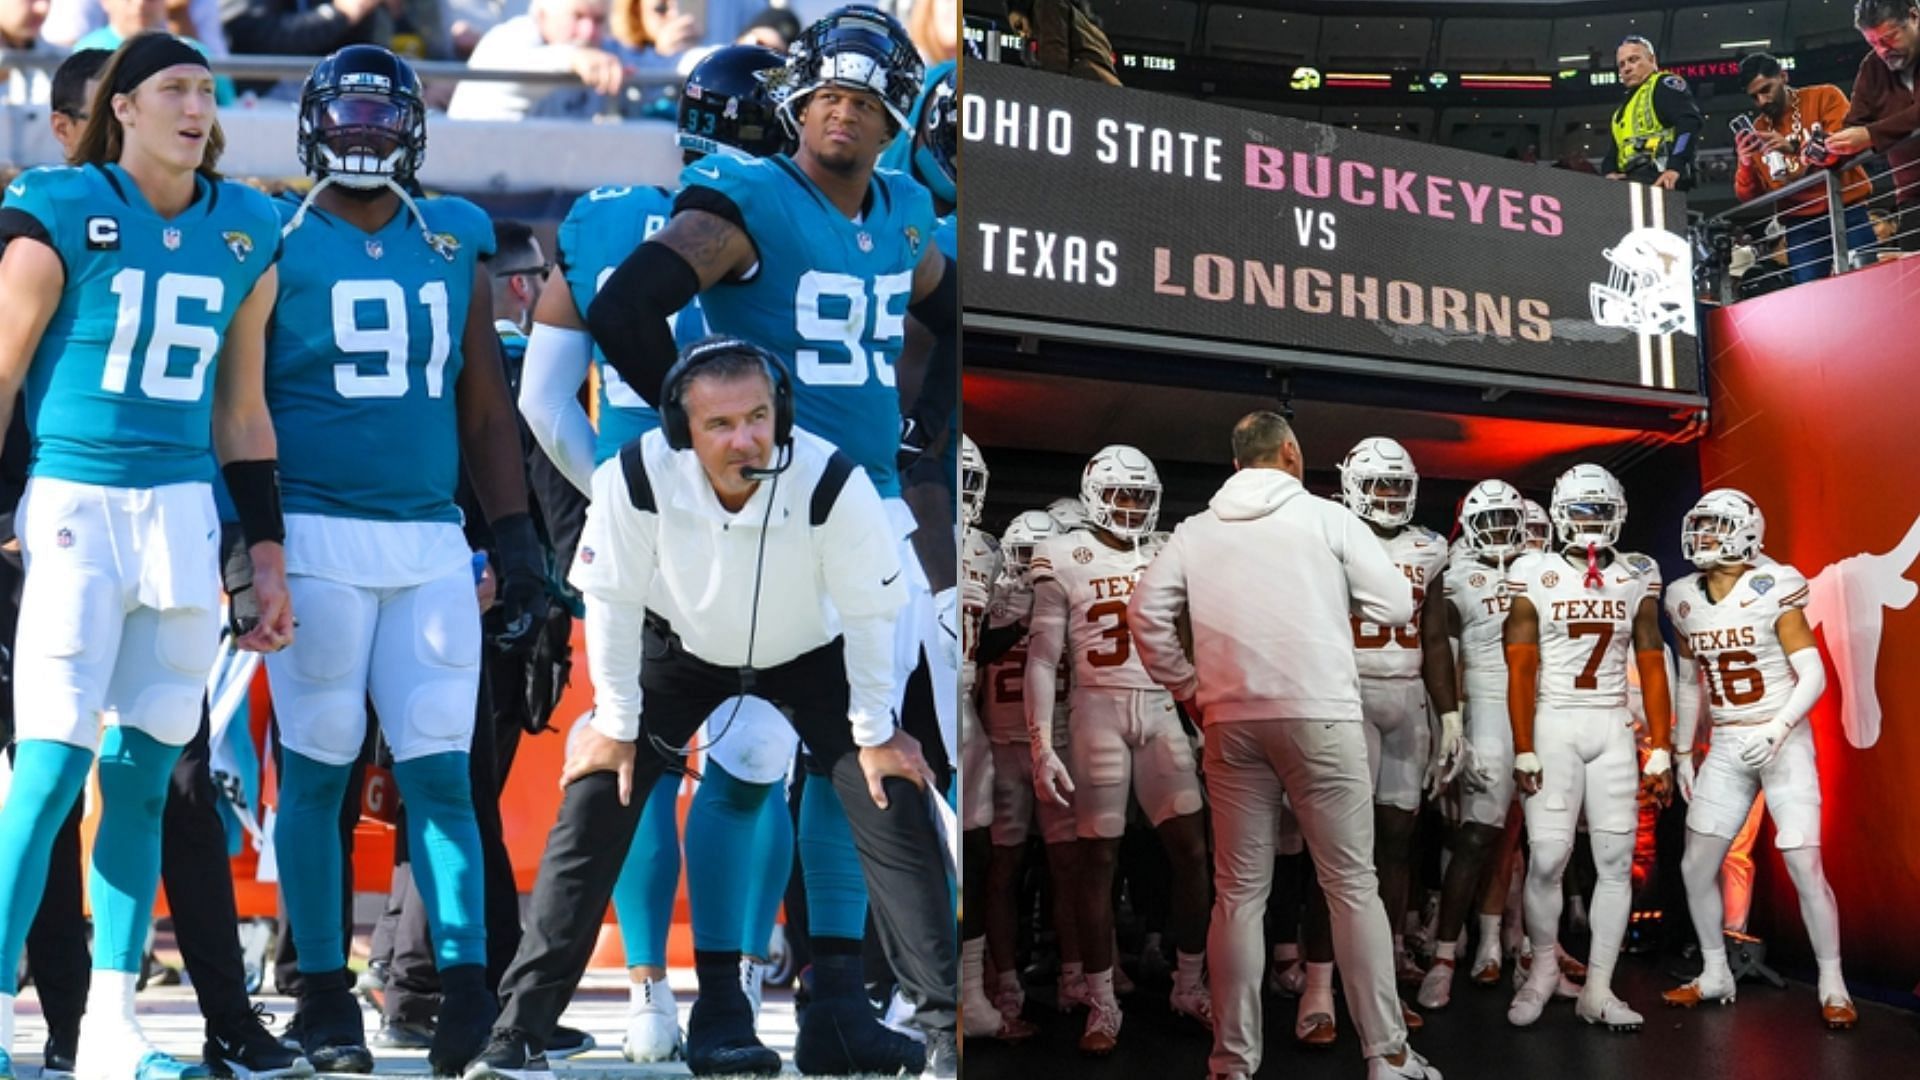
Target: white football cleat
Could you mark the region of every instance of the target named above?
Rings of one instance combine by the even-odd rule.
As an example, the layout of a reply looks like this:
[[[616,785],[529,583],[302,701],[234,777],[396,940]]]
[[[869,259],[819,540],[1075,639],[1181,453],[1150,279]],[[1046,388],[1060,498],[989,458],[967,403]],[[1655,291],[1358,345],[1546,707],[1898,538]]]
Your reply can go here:
[[[1593,994],[1582,993],[1575,1005],[1576,1016],[1588,1024],[1604,1025],[1610,1030],[1623,1033],[1638,1032],[1644,1024],[1643,1017],[1609,992],[1603,998]]]
[[[1455,968],[1453,961],[1437,959],[1424,978],[1415,999],[1422,1008],[1432,1010],[1443,1009],[1450,1003],[1451,989]]]
[[[1188,1017],[1198,1022],[1208,1030],[1213,1031],[1214,1023],[1209,990],[1204,982],[1197,981],[1190,985],[1182,986],[1177,979],[1169,999],[1171,1010],[1175,1015]]]
[[[1521,1027],[1530,1026],[1538,1020],[1547,1003],[1554,995],[1554,986],[1530,979],[1521,988],[1511,1003],[1507,1014],[1510,1025]]]
[[[742,990],[749,1002],[756,1025],[762,1008],[764,977],[772,965],[762,963],[749,956],[743,955],[740,962],[740,982]]]
[[[1403,1063],[1397,1066],[1390,1064],[1386,1056],[1377,1056],[1368,1059],[1368,1080],[1442,1080],[1442,1074],[1408,1046]]]
[[[622,1048],[624,1056],[633,1063],[650,1063],[679,1060],[684,1054],[684,1043],[678,1020],[677,1006],[671,989],[665,980],[647,979],[631,987],[632,996]]]

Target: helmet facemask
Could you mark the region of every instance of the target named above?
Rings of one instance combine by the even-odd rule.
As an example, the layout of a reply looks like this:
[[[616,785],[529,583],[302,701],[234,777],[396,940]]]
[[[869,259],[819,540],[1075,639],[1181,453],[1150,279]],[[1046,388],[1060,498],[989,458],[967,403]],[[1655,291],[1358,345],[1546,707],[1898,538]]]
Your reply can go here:
[[[1553,518],[1563,545],[1580,548],[1611,548],[1616,545],[1625,519],[1625,506],[1615,500],[1597,497],[1590,497],[1554,504]]]
[[[1528,534],[1524,510],[1512,507],[1494,507],[1476,511],[1463,517],[1462,528],[1471,547],[1479,555],[1505,561],[1526,549]]]
[[[391,181],[404,184],[412,180],[424,146],[424,121],[418,103],[402,97],[350,92],[324,95],[309,101],[300,121],[308,136],[306,166],[311,173],[349,191],[377,192],[386,189]]]
[[[1089,515],[1095,524],[1118,537],[1137,541],[1152,533],[1157,525],[1161,490],[1158,484],[1101,485],[1088,505]]]
[[[1750,523],[1719,511],[1695,509],[1683,519],[1681,543],[1683,555],[1697,568],[1702,570],[1750,564],[1759,553],[1759,543],[1750,530]]]
[[[1409,475],[1351,473],[1342,479],[1349,509],[1365,520],[1385,528],[1398,528],[1411,522],[1417,498],[1417,477]]]

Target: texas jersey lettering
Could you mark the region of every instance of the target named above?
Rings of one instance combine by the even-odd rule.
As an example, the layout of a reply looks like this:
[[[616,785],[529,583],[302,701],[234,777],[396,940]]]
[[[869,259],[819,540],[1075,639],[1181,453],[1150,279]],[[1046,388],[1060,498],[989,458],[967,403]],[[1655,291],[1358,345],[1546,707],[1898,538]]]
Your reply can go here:
[[[1691,573],[1666,592],[1665,607],[1676,632],[1686,641],[1705,674],[1712,720],[1716,724],[1744,724],[1768,721],[1782,710],[1797,679],[1775,627],[1788,610],[1804,609],[1811,593],[1807,581],[1795,568],[1761,557],[1718,603],[1707,598],[1704,573]]]
[[[1085,529],[1045,539],[1036,544],[1030,570],[1036,584],[1050,578],[1059,582],[1067,598],[1067,650],[1072,659],[1072,681],[1075,688],[1098,687],[1134,689],[1158,689],[1134,652],[1127,623],[1127,605],[1135,585],[1162,543],[1151,537],[1137,548],[1114,549]]]
[[[1585,585],[1586,567],[1556,553],[1531,553],[1514,562],[1507,579],[1511,594],[1526,597],[1538,613],[1540,664],[1537,701],[1544,707],[1627,708],[1633,619],[1642,599],[1661,595],[1659,567],[1647,555],[1622,554],[1602,571],[1602,583],[1593,589]]]

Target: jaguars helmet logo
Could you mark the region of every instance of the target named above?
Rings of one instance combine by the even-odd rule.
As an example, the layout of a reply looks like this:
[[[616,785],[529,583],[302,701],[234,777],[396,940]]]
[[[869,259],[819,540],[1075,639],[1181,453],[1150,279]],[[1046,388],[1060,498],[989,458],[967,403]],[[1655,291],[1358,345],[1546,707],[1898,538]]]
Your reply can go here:
[[[449,262],[454,260],[461,246],[457,237],[451,233],[428,233],[427,242],[431,248]]]
[[[228,231],[223,233],[222,238],[225,245],[238,261],[244,263],[253,250],[254,245],[251,237],[248,233],[241,231]]]

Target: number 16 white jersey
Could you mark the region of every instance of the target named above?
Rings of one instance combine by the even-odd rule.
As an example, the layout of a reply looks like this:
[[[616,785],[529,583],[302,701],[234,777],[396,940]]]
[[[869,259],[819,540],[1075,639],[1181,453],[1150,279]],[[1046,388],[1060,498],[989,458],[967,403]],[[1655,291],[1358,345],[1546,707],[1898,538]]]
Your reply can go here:
[[[1718,604],[1706,597],[1705,575],[1697,572],[1679,580],[1668,593],[1665,603],[1670,620],[1706,674],[1712,721],[1717,725],[1759,723],[1779,713],[1797,680],[1775,627],[1786,611],[1805,608],[1810,594],[1808,582],[1795,568],[1763,559],[1743,573]]]

